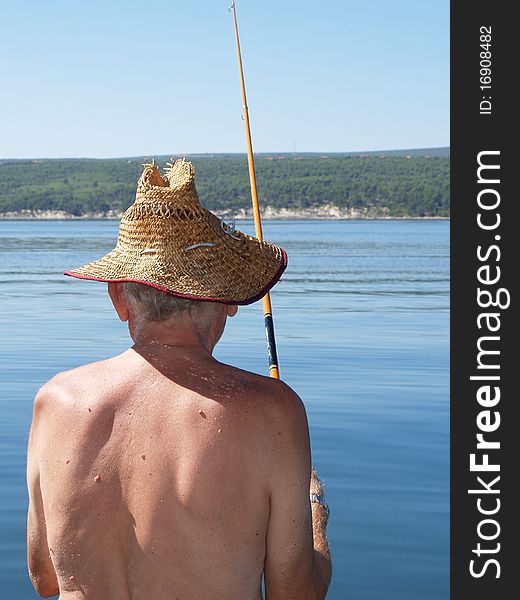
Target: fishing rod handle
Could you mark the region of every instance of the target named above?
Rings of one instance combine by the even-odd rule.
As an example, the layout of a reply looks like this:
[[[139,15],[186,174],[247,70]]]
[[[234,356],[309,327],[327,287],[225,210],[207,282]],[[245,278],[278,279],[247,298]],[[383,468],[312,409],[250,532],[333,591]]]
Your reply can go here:
[[[280,379],[278,360],[274,328],[274,323],[272,314],[269,293],[263,299],[264,319],[267,347],[269,370],[269,375],[274,378]]]

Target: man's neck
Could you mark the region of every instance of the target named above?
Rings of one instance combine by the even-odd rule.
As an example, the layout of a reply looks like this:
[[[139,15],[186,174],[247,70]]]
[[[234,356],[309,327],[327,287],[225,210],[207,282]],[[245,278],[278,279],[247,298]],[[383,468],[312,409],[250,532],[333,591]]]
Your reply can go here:
[[[192,354],[211,355],[215,343],[212,339],[211,332],[199,330],[193,321],[186,320],[174,322],[167,320],[159,322],[148,322],[139,324],[131,323],[130,329],[135,348],[146,348],[155,353],[171,352],[178,351],[184,352],[188,351]]]

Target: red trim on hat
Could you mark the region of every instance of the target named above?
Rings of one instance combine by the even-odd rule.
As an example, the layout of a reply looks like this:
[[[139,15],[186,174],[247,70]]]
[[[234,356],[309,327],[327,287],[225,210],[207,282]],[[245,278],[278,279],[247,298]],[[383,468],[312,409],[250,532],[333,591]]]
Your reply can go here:
[[[80,279],[97,281],[102,282],[127,282],[140,283],[170,294],[179,297],[192,300],[201,301],[213,302],[232,305],[246,305],[254,303],[264,297],[277,282],[287,267],[288,261],[287,253],[281,247],[282,257],[282,262],[277,272],[270,282],[256,295],[241,301],[226,301],[221,299],[215,298],[202,297],[173,291],[163,286],[151,282],[128,278],[110,279],[106,279],[75,273],[71,271],[65,271],[64,275]]]

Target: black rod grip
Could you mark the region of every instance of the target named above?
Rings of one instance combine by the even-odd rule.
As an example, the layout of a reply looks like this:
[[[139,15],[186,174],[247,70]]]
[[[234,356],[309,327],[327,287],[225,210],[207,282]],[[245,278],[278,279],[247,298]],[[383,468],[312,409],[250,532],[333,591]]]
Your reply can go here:
[[[273,367],[278,367],[278,359],[277,355],[275,338],[274,327],[273,319],[271,314],[265,314],[264,319],[267,345],[267,349],[269,362],[269,368]]]

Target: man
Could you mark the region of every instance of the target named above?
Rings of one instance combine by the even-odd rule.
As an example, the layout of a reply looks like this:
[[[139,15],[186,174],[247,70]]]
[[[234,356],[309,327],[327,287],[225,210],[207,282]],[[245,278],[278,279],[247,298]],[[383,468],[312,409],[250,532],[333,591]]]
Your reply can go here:
[[[67,275],[108,282],[108,292],[120,319],[127,322],[134,346],[119,356],[60,374],[42,387],[35,400],[28,456],[29,513],[28,518],[28,561],[30,577],[37,592],[44,597],[60,594],[61,600],[261,600],[264,574],[266,600],[314,600],[324,598],[330,581],[331,563],[325,531],[328,514],[318,476],[312,472],[306,414],[300,398],[282,382],[247,372],[216,361],[211,352],[224,331],[226,319],[235,315],[239,304],[247,304],[261,297],[277,282],[287,263],[283,250],[239,232],[204,209],[196,196],[193,167],[185,161],[176,161],[164,179],[154,165],[146,165],[138,184],[136,200],[122,218],[116,248],[106,256]]]

